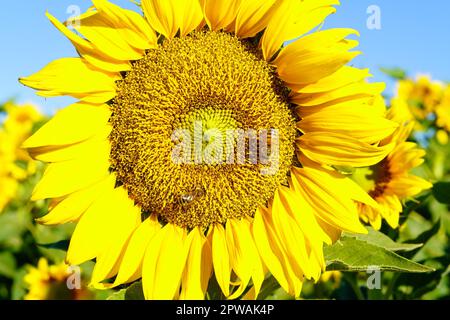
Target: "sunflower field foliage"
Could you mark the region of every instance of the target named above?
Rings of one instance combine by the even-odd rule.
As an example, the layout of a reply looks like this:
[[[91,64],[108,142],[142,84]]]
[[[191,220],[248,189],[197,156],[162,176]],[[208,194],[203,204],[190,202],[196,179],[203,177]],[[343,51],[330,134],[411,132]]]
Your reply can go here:
[[[450,298],[450,84],[424,75],[411,76],[402,69],[381,69],[396,81],[396,94],[386,94],[385,84],[372,81],[370,71],[352,66],[351,62],[359,53],[355,29],[326,29],[326,18],[336,11],[337,0],[234,1],[210,0],[163,1],[141,0],[134,10],[126,10],[106,0],[92,0],[92,8],[78,17],[76,31],[47,12],[48,19],[74,46],[79,56],[57,59],[30,76],[20,75],[20,82],[44,97],[69,96],[78,101],[52,115],[41,112],[38,106],[7,101],[0,106],[0,300],[40,300],[243,299],[276,300],[310,299],[363,300],[437,300]],[[234,155],[241,143],[260,147],[255,155],[250,150]]]

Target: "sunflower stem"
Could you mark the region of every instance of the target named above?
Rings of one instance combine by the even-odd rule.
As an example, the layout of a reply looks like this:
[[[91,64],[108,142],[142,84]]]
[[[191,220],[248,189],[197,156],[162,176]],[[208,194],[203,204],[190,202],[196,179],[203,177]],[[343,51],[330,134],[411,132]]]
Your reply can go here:
[[[384,297],[385,300],[390,300],[393,296],[393,292],[397,281],[400,275],[399,273],[395,273],[392,278],[387,289],[385,294]]]
[[[365,300],[365,298],[357,282],[357,274],[351,273],[343,273],[344,278],[351,287],[353,290],[358,300]]]

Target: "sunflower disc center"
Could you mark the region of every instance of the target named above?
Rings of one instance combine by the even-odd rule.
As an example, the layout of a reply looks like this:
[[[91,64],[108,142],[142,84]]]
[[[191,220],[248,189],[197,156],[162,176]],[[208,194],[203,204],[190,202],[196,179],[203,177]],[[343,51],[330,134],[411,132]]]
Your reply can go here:
[[[134,63],[132,69],[118,85],[118,93],[111,105],[112,113],[110,121],[113,129],[110,138],[112,147],[110,157],[112,169],[131,197],[145,212],[157,214],[161,220],[189,228],[200,227],[205,228],[214,223],[224,223],[230,218],[240,218],[253,215],[258,207],[266,205],[279,185],[286,182],[286,177],[294,157],[295,121],[287,99],[287,90],[276,77],[273,68],[264,61],[257,49],[228,34],[219,32],[195,32],[186,37],[166,40],[156,49],[151,50],[140,60]],[[269,131],[267,151],[270,155],[268,163],[247,161],[241,163],[225,161],[227,153],[213,161],[203,157],[201,162],[196,161],[176,162],[173,155],[178,143],[173,134],[182,129],[191,138],[189,146],[200,140],[203,150],[215,142],[230,146],[229,139],[237,137],[229,132],[256,133],[258,148],[261,144],[260,132]],[[270,174],[264,173],[264,168],[276,165],[276,170]],[[195,160],[194,151],[187,160]],[[231,145],[236,146],[234,139]]]
[[[391,174],[389,168],[389,164],[386,158],[381,162],[373,166],[364,168],[357,168],[352,175],[351,179],[358,183],[368,194],[374,198],[376,198],[383,194],[386,189],[388,184],[391,180]]]
[[[222,156],[220,160],[224,160],[226,155],[223,151],[223,147],[227,145],[227,137],[234,134],[235,130],[241,127],[241,126],[234,118],[231,110],[217,110],[210,106],[209,108],[193,110],[193,111],[181,117],[179,127],[187,131],[190,138],[192,136],[190,148],[195,150],[195,143],[200,141],[201,145],[200,151],[204,150],[210,145],[218,145],[222,152]],[[213,163],[215,159],[207,159],[207,163]],[[195,161],[195,157],[190,159],[191,160]]]

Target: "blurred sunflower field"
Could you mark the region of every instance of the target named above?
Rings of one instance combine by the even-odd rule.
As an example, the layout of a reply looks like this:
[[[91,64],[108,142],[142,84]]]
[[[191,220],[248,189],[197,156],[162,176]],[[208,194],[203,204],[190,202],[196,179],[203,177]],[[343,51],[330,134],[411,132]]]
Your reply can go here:
[[[64,96],[77,101],[55,113],[46,109],[46,99],[38,103],[20,103],[14,97],[0,104],[0,300],[214,300],[227,299],[290,300],[449,300],[450,292],[450,83],[424,74],[412,74],[400,68],[380,68],[374,72],[383,75],[395,90],[389,94],[385,83],[369,81],[372,70],[360,68],[351,63],[358,54],[357,30],[327,27],[326,18],[335,12],[339,1],[325,0],[234,1],[210,0],[159,1],[153,0],[132,1],[124,8],[106,0],[93,0],[86,12],[78,12],[63,23],[47,11],[46,18],[75,48],[74,58],[56,58],[36,73],[17,74],[20,83],[45,98]],[[228,147],[248,146],[258,129],[259,161],[248,150],[231,161]],[[182,157],[173,158],[181,136],[177,130],[190,137]],[[214,152],[198,157],[198,145]],[[270,174],[266,165],[276,163],[278,169]],[[247,136],[238,140],[245,128]]]
[[[22,105],[17,105],[12,102],[7,102],[1,106],[2,122],[0,133],[1,137],[1,213],[0,220],[1,230],[0,234],[1,251],[0,255],[1,293],[1,299],[37,299],[92,298],[96,295],[89,291],[83,281],[83,286],[73,292],[66,287],[66,282],[69,275],[68,266],[64,264],[64,253],[46,245],[66,239],[73,230],[73,226],[66,226],[52,230],[44,228],[35,222],[47,209],[49,204],[45,201],[37,202],[30,202],[32,190],[43,173],[43,168],[42,164],[33,160],[26,151],[21,148],[21,144],[34,132],[48,120],[48,116],[44,116],[35,105],[30,104]],[[84,268],[83,277],[89,275],[89,266]]]

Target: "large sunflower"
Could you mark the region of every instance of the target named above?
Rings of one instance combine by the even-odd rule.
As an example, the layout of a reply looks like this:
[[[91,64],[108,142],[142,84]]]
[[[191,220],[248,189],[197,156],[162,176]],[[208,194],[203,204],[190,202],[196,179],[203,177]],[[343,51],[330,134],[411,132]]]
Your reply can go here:
[[[316,30],[327,16],[335,11],[336,0],[231,1],[227,0],[141,0],[142,14],[123,9],[104,0],[93,0],[94,8],[79,17],[79,26],[75,34],[49,14],[49,19],[75,46],[81,57],[60,59],[51,63],[35,75],[20,79],[22,83],[38,90],[38,94],[45,97],[68,95],[81,100],[61,111],[45,126],[23,145],[38,159],[50,163],[33,196],[33,200],[53,198],[49,214],[39,221],[48,225],[77,221],[77,225],[69,246],[67,260],[72,265],[96,258],[92,281],[97,286],[115,286],[142,278],[145,297],[149,299],[203,299],[213,273],[225,297],[238,298],[253,284],[246,297],[256,297],[268,270],[288,293],[299,296],[304,278],[318,280],[325,267],[322,246],[338,238],[341,231],[366,232],[359,220],[355,200],[374,206],[378,205],[352,181],[331,169],[337,166],[356,167],[374,165],[386,157],[393,147],[377,144],[395,130],[397,124],[384,118],[385,108],[380,99],[383,84],[367,84],[368,72],[345,65],[359,54],[351,51],[358,43],[345,38],[357,32],[349,29]],[[273,154],[260,163],[251,158],[239,163],[221,162],[189,154],[180,162],[173,160],[177,128],[203,137],[199,147],[234,129],[252,133],[268,129],[271,133],[267,140]],[[219,134],[212,137],[207,134],[210,129]],[[278,170],[266,171],[275,163]]]

